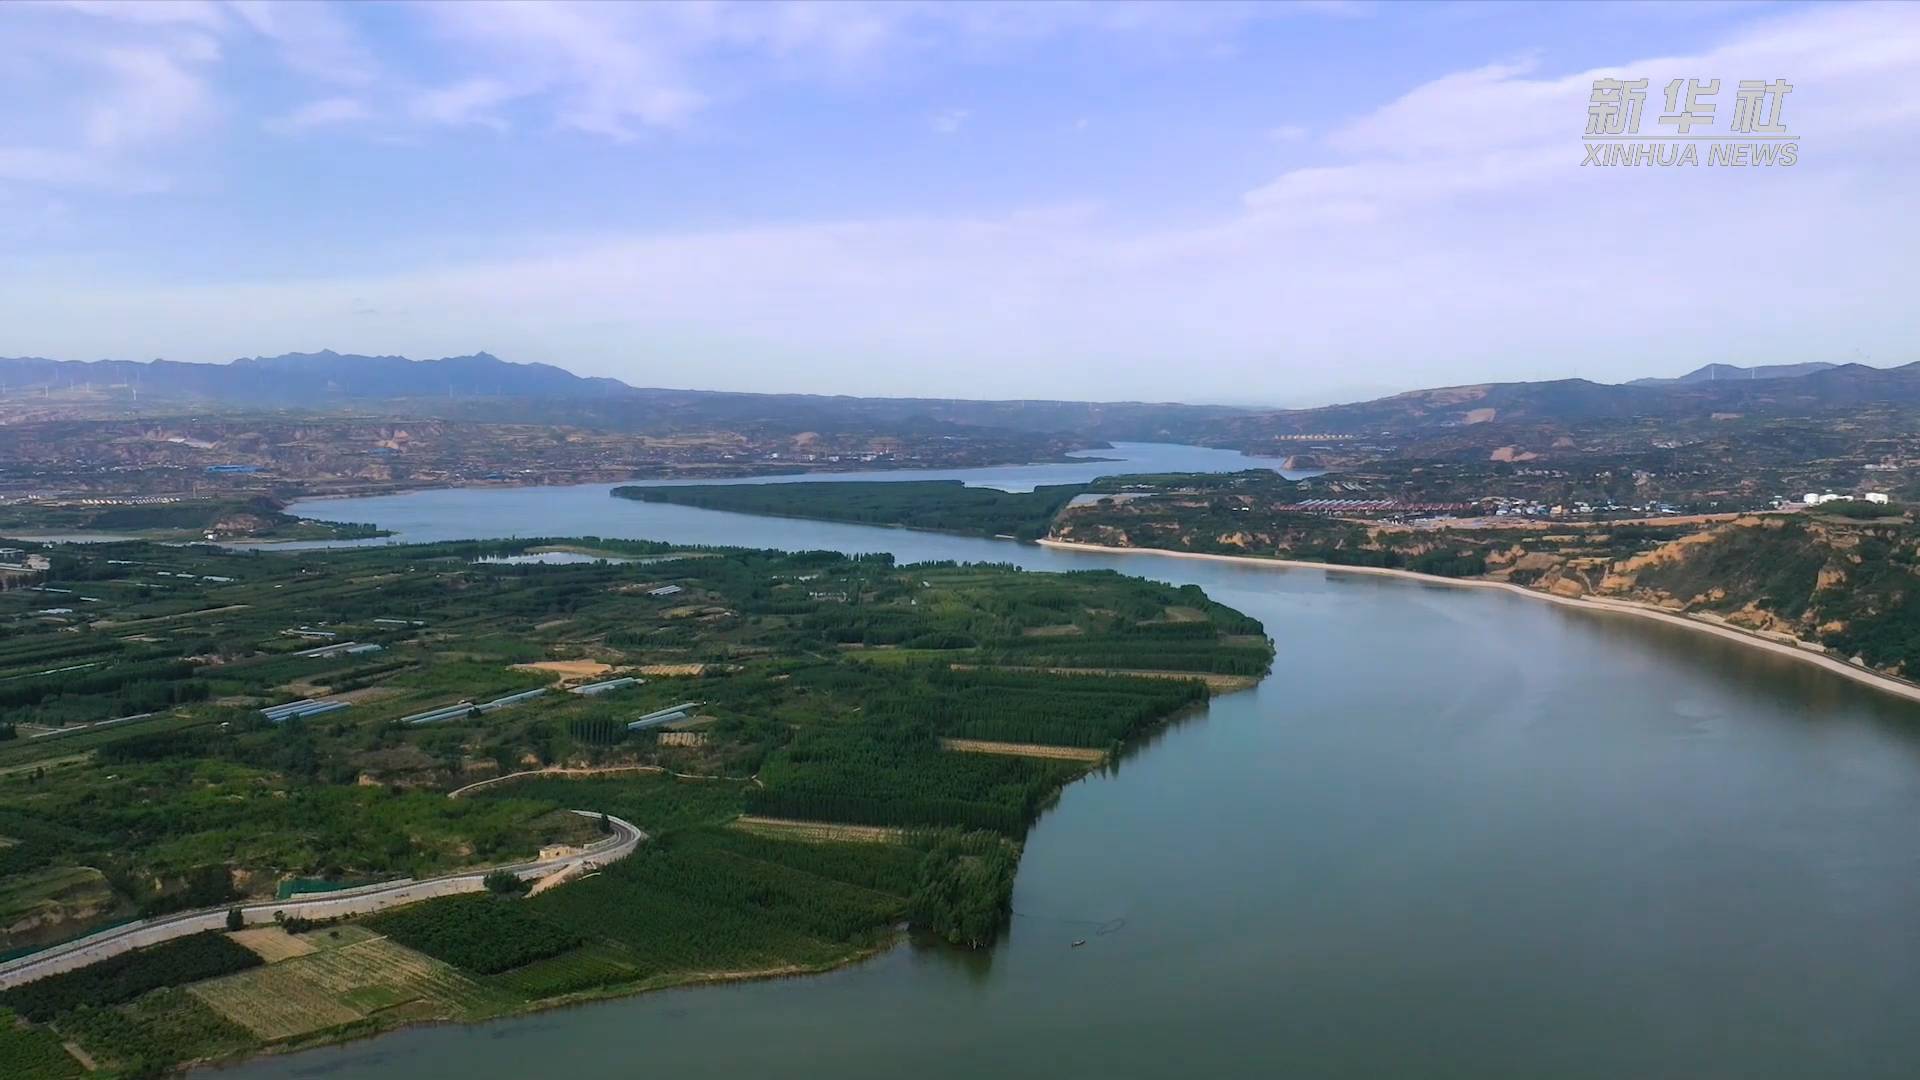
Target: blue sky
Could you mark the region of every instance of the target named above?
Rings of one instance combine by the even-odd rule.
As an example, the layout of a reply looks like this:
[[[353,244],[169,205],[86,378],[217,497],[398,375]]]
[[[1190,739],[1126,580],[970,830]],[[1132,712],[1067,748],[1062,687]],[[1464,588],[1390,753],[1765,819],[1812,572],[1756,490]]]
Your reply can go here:
[[[1437,384],[1576,375],[1607,380],[1678,372],[1706,362],[1914,361],[1920,236],[1920,5],[1608,4],[552,4],[25,3],[0,6],[0,94],[0,354],[203,360],[316,348],[432,356],[483,350],[649,385],[853,393],[1132,398],[1304,404]],[[1581,132],[1593,77],[1648,77],[1648,132],[1666,80],[1694,76],[1734,80],[1785,78],[1796,84],[1783,116],[1802,143],[1793,169],[1582,169]]]

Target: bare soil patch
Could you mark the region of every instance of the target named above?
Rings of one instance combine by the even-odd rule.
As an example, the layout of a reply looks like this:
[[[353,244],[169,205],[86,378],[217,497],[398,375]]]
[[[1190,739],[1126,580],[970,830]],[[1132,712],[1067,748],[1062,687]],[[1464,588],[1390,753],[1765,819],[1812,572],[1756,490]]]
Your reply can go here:
[[[1105,752],[1097,749],[1039,744],[1012,743],[967,739],[943,738],[939,740],[943,749],[949,751],[1077,761],[1096,763],[1105,759]]]
[[[898,828],[818,822],[744,815],[733,822],[733,827],[785,839],[801,839],[819,842],[824,841],[883,843],[898,843],[904,840],[905,830]]]
[[[561,660],[517,664],[512,666],[517,670],[530,670],[552,673],[567,678],[598,676],[615,670],[612,665],[586,660]]]
[[[230,938],[258,955],[269,964],[316,952],[316,947],[305,938],[292,935],[277,927],[256,927],[228,933]]]

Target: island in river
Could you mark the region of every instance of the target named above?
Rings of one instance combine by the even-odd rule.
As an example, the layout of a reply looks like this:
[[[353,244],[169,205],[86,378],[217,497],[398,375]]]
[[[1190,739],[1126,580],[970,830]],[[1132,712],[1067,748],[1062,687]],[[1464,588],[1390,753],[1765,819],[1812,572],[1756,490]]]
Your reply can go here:
[[[987,946],[1003,929],[1025,832],[1062,788],[1166,720],[1207,702],[1213,681],[1258,679],[1274,655],[1261,625],[1201,592],[1103,572],[1052,576],[1004,567],[574,538],[261,553],[134,542],[30,547],[49,564],[30,586],[0,593],[0,695],[8,720],[0,747],[0,922],[15,957],[0,962],[1,1070],[7,1076],[132,1075],[352,1037],[433,1019],[471,1020],[695,981],[817,971],[875,952],[907,925],[955,946]],[[70,937],[131,919],[171,927],[179,912],[268,906],[285,916],[266,926],[203,931],[83,964],[59,964]],[[307,918],[308,894],[499,867],[487,889],[326,923]],[[651,838],[615,863],[522,881],[533,860],[596,843],[601,815],[639,825]]]

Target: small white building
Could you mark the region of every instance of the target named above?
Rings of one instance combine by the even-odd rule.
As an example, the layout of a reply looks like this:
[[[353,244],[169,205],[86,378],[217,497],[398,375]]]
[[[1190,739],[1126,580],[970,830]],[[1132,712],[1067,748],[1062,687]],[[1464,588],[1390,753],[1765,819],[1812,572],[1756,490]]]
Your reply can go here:
[[[1864,499],[1869,503],[1884,505],[1889,503],[1889,497],[1886,493],[1876,492],[1870,492],[1865,494]]]

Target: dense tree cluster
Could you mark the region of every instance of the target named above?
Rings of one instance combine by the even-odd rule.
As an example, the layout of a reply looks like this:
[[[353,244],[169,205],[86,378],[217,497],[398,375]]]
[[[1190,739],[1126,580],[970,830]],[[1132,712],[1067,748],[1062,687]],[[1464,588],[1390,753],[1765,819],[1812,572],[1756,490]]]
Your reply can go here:
[[[571,928],[531,912],[527,904],[493,893],[453,897],[385,912],[366,921],[367,926],[403,944],[476,973],[493,975],[580,946],[584,939]]]
[[[182,985],[260,965],[261,957],[218,932],[208,931],[112,957],[84,967],[0,991],[0,1005],[38,1022],[83,1006],[102,1006],[130,1000],[158,987]]]
[[[590,926],[622,947],[639,976],[677,970],[738,970],[782,964],[827,963],[869,943],[904,914],[922,854],[915,849],[886,844],[817,844],[746,836],[731,830],[695,829],[662,838],[596,876],[527,901],[525,905],[565,926]]]
[[[101,719],[107,716],[157,710],[183,703],[204,700],[211,695],[206,681],[194,678],[196,666],[181,660],[155,659],[93,666],[83,671],[63,672],[0,682],[0,710],[6,710],[14,719],[56,723],[77,719]]]
[[[1009,756],[944,753],[929,726],[866,722],[808,728],[762,768],[762,786],[747,791],[747,808],[756,814],[895,826],[957,826],[1021,836],[1042,807],[1082,768],[1071,763]]]
[[[1018,849],[995,835],[946,830],[928,837],[920,874],[908,908],[913,924],[953,943],[979,949],[993,942],[1009,917],[1014,879],[1019,857]]]

